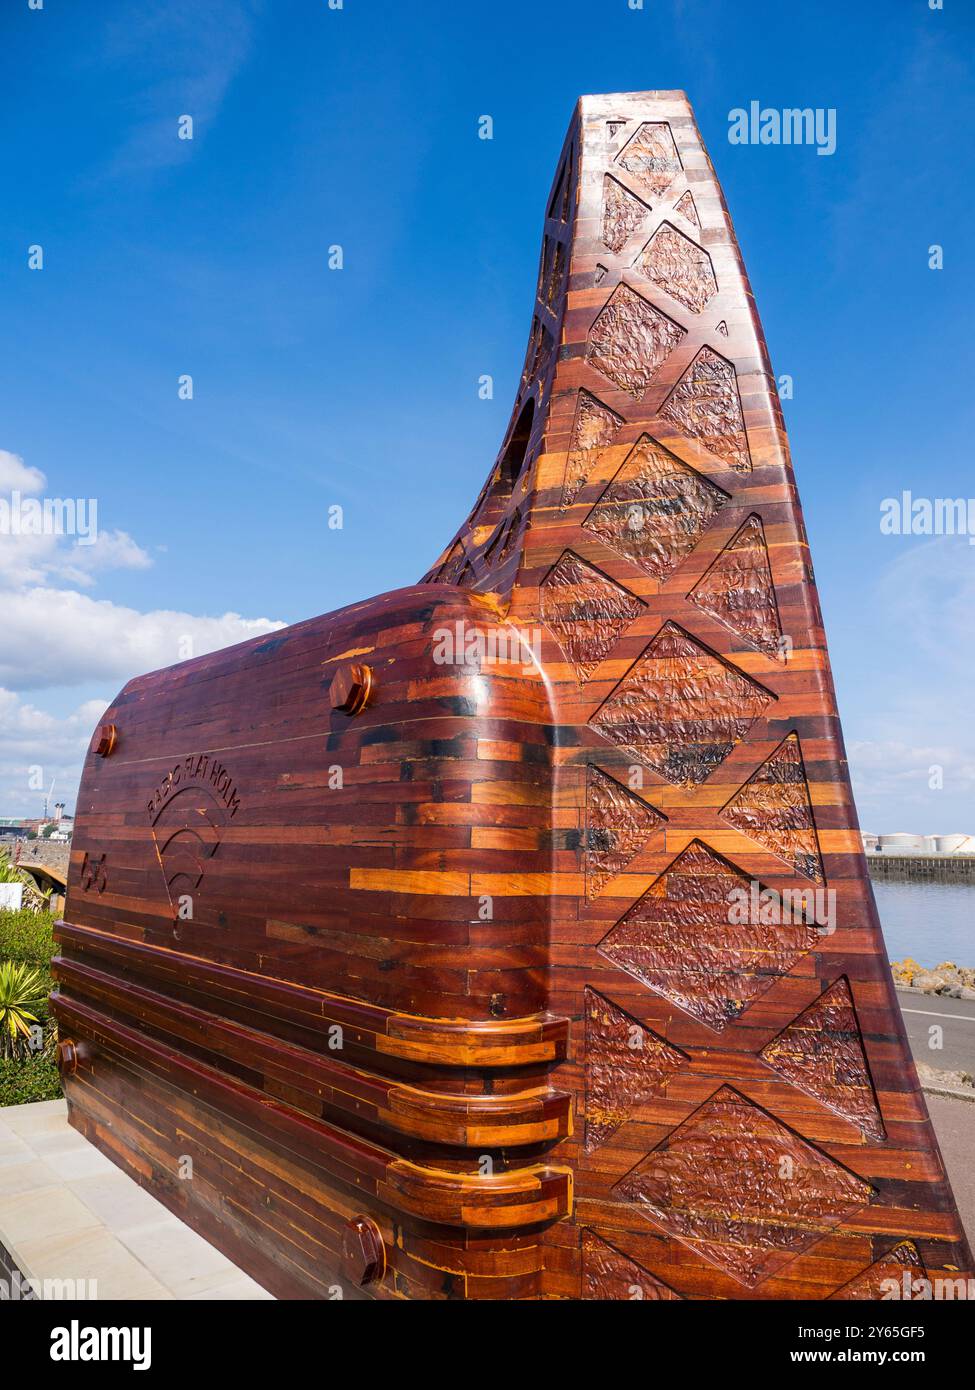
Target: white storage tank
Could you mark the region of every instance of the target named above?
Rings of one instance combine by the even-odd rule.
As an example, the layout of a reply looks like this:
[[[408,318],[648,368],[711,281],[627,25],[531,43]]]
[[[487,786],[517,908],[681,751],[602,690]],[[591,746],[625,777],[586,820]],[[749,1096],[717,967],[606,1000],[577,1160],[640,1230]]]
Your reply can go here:
[[[924,836],[905,832],[890,833],[879,836],[881,849],[886,853],[900,854],[923,853],[926,849]]]
[[[935,836],[937,851],[941,853],[962,854],[975,853],[975,836],[958,833]]]

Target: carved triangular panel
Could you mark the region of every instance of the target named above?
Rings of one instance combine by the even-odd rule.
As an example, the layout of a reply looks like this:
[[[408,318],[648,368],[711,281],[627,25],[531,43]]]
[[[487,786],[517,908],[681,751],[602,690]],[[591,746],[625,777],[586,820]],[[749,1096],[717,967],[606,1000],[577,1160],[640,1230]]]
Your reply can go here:
[[[648,122],[641,125],[617,157],[617,163],[652,195],[659,195],[665,192],[682,167],[669,124],[662,122]]]
[[[716,656],[676,625],[667,623],[589,722],[614,743],[625,746],[662,776],[676,784],[703,783],[735,747],[773,698],[770,692],[729,663]]]
[[[749,1006],[819,942],[817,928],[804,922],[776,923],[762,920],[763,914],[754,910],[760,888],[749,876],[699,841],[695,841],[675,859],[599,944],[599,954],[718,1033],[748,1010]]]
[[[726,500],[728,495],[647,435],[642,436],[583,523],[587,530],[658,580],[663,578],[688,555]]]
[[[595,766],[589,764],[587,771],[586,819],[584,852],[587,899],[591,902],[611,879],[621,874],[654,832],[662,829],[666,822],[665,816],[640,797]]]
[[[585,1034],[585,1150],[590,1153],[600,1146],[627,1120],[634,1109],[664,1089],[668,1081],[687,1061],[686,1055],[670,1045],[631,1015],[588,986],[584,992]]]
[[[587,481],[603,450],[611,445],[624,422],[622,418],[585,389],[578,393],[564,477],[561,506],[565,508],[573,502]]]
[[[781,1076],[859,1128],[868,1139],[878,1142],[885,1138],[885,1128],[880,1115],[867,1061],[861,1031],[848,981],[842,976],[760,1052],[762,1059]]]
[[[613,1246],[590,1230],[584,1230],[582,1236],[582,1297],[587,1300],[614,1301],[680,1301],[681,1296],[632,1259],[624,1255]]]
[[[652,378],[683,338],[685,330],[625,284],[620,284],[596,318],[586,344],[586,360],[621,390],[638,399],[642,398]]]
[[[926,1281],[927,1274],[917,1246],[911,1241],[902,1241],[860,1274],[832,1294],[830,1299],[842,1301],[912,1300],[925,1295],[924,1285],[917,1287],[917,1281]]]
[[[763,526],[757,515],[748,518],[688,596],[691,601],[757,648],[777,657],[781,655],[782,633]]]
[[[636,265],[648,279],[693,313],[701,313],[719,290],[710,257],[707,252],[668,223],[663,223],[637,258]]]
[[[723,808],[722,815],[727,822],[788,862],[795,871],[819,883],[824,882],[824,874],[808,784],[798,737],[793,731]]]
[[[732,1088],[725,1085],[616,1185],[621,1196],[635,1203],[641,1215],[750,1288],[754,1288],[869,1204],[875,1193],[870,1185]]]
[[[559,560],[545,580],[541,589],[542,616],[556,638],[580,681],[585,681],[613,649],[624,630],[643,609],[644,605],[637,597],[568,550]]]
[[[691,192],[687,191],[674,205],[676,211],[680,213],[686,220],[699,229],[701,225],[695,201]]]
[[[629,238],[647,219],[651,210],[645,203],[610,175],[605,175],[602,226],[602,241],[616,255],[622,250]]]
[[[735,370],[729,362],[705,345],[700,351],[663,406],[663,414],[711,453],[736,470],[747,471],[752,467]]]

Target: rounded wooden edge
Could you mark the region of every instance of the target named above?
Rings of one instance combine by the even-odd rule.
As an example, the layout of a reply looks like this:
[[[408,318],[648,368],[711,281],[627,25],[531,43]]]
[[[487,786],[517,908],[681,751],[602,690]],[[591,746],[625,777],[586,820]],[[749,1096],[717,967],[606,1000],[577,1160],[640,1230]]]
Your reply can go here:
[[[260,1001],[264,1011],[326,1032],[335,1025],[354,1030],[362,1047],[403,1060],[435,1062],[455,1066],[508,1067],[562,1061],[567,1053],[569,1019],[548,1013],[501,1020],[440,1019],[402,1013],[348,997],[206,961],[201,958],[73,924],[61,919],[55,923],[55,937],[62,945],[78,947],[104,957],[121,959],[146,973],[171,982],[175,972],[192,981],[195,988],[218,997],[224,992]]]

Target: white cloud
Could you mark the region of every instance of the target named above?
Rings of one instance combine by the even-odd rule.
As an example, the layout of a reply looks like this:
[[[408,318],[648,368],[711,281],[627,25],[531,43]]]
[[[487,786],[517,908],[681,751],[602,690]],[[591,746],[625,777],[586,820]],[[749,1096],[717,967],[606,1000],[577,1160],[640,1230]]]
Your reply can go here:
[[[94,572],[122,568],[146,568],[152,564],[150,555],[125,531],[97,529],[97,499],[52,498],[47,490],[47,478],[41,470],[26,465],[21,457],[0,449],[0,587],[16,588],[42,583],[51,576],[87,587],[92,586]],[[43,513],[44,506],[51,508],[46,520]]]
[[[107,700],[87,700],[66,717],[56,717],[22,700],[13,692],[0,687],[0,785],[3,797],[3,815],[41,815],[43,808],[43,796],[54,782],[56,799],[64,799],[71,810],[83,760],[94,728],[107,706]]]
[[[163,609],[146,612],[83,592],[108,570],[147,568],[152,558],[125,530],[98,530],[92,544],[79,544],[73,535],[13,533],[0,529],[0,814],[40,813],[43,792],[29,786],[29,768],[41,765],[46,787],[56,775],[59,791],[71,807],[90,734],[112,695],[134,676],[280,629],[285,623],[262,617],[250,619],[231,611],[213,617]],[[14,493],[30,499],[46,497],[48,481],[41,470],[27,466],[19,456],[0,449],[0,500],[12,515]],[[21,693],[74,686],[102,687],[107,698],[87,701],[66,717],[56,716],[25,699]]]
[[[152,558],[126,531],[115,530],[108,532],[100,531],[91,545],[77,545],[57,563],[50,567],[51,573],[71,582],[87,586],[93,585],[95,572],[113,569],[144,569],[151,566]]]
[[[975,607],[975,550],[964,537],[937,537],[920,543],[900,542],[904,547],[878,576],[864,610],[885,652],[885,679],[867,691],[855,725],[861,736],[850,730],[849,759],[856,802],[865,828],[882,833],[898,830],[926,833],[975,832],[975,734],[969,716],[975,673],[975,654],[970,637]]]
[[[282,628],[284,623],[265,618],[247,619],[231,611],[217,617],[202,617],[179,611],[159,610],[144,612],[71,590],[37,587],[3,596],[3,641],[0,645],[0,684],[16,691],[94,682],[119,685],[136,675]]]
[[[950,744],[914,746],[895,740],[852,742],[849,747],[849,759],[853,788],[864,829],[881,833],[904,831],[915,833],[951,833],[957,830],[975,830],[975,817],[969,809],[975,794],[975,753]],[[891,819],[891,814],[900,818],[895,825]]]
[[[940,681],[946,674],[970,680],[975,674],[975,649],[970,638],[975,612],[975,548],[963,537],[936,537],[922,543],[911,545],[888,566],[877,584],[877,593],[909,644],[917,646],[936,663],[934,672]]]
[[[46,476],[39,470],[25,465],[21,457],[5,450],[0,449],[0,495],[18,490],[25,494],[33,495],[42,492],[46,484]]]

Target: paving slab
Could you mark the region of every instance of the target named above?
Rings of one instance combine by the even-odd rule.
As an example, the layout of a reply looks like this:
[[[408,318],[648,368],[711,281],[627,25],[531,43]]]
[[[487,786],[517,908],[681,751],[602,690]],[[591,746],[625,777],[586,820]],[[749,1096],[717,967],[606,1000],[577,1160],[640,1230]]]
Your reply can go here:
[[[146,1300],[194,1299],[271,1300],[272,1296],[141,1187],[68,1124],[64,1099],[0,1109],[0,1242],[25,1279],[53,1281],[48,1296],[63,1297],[68,1286],[76,1296],[99,1299]]]
[[[975,1125],[975,1103],[927,1093],[925,1098],[954,1194],[959,1213],[971,1246],[975,1249]]]

